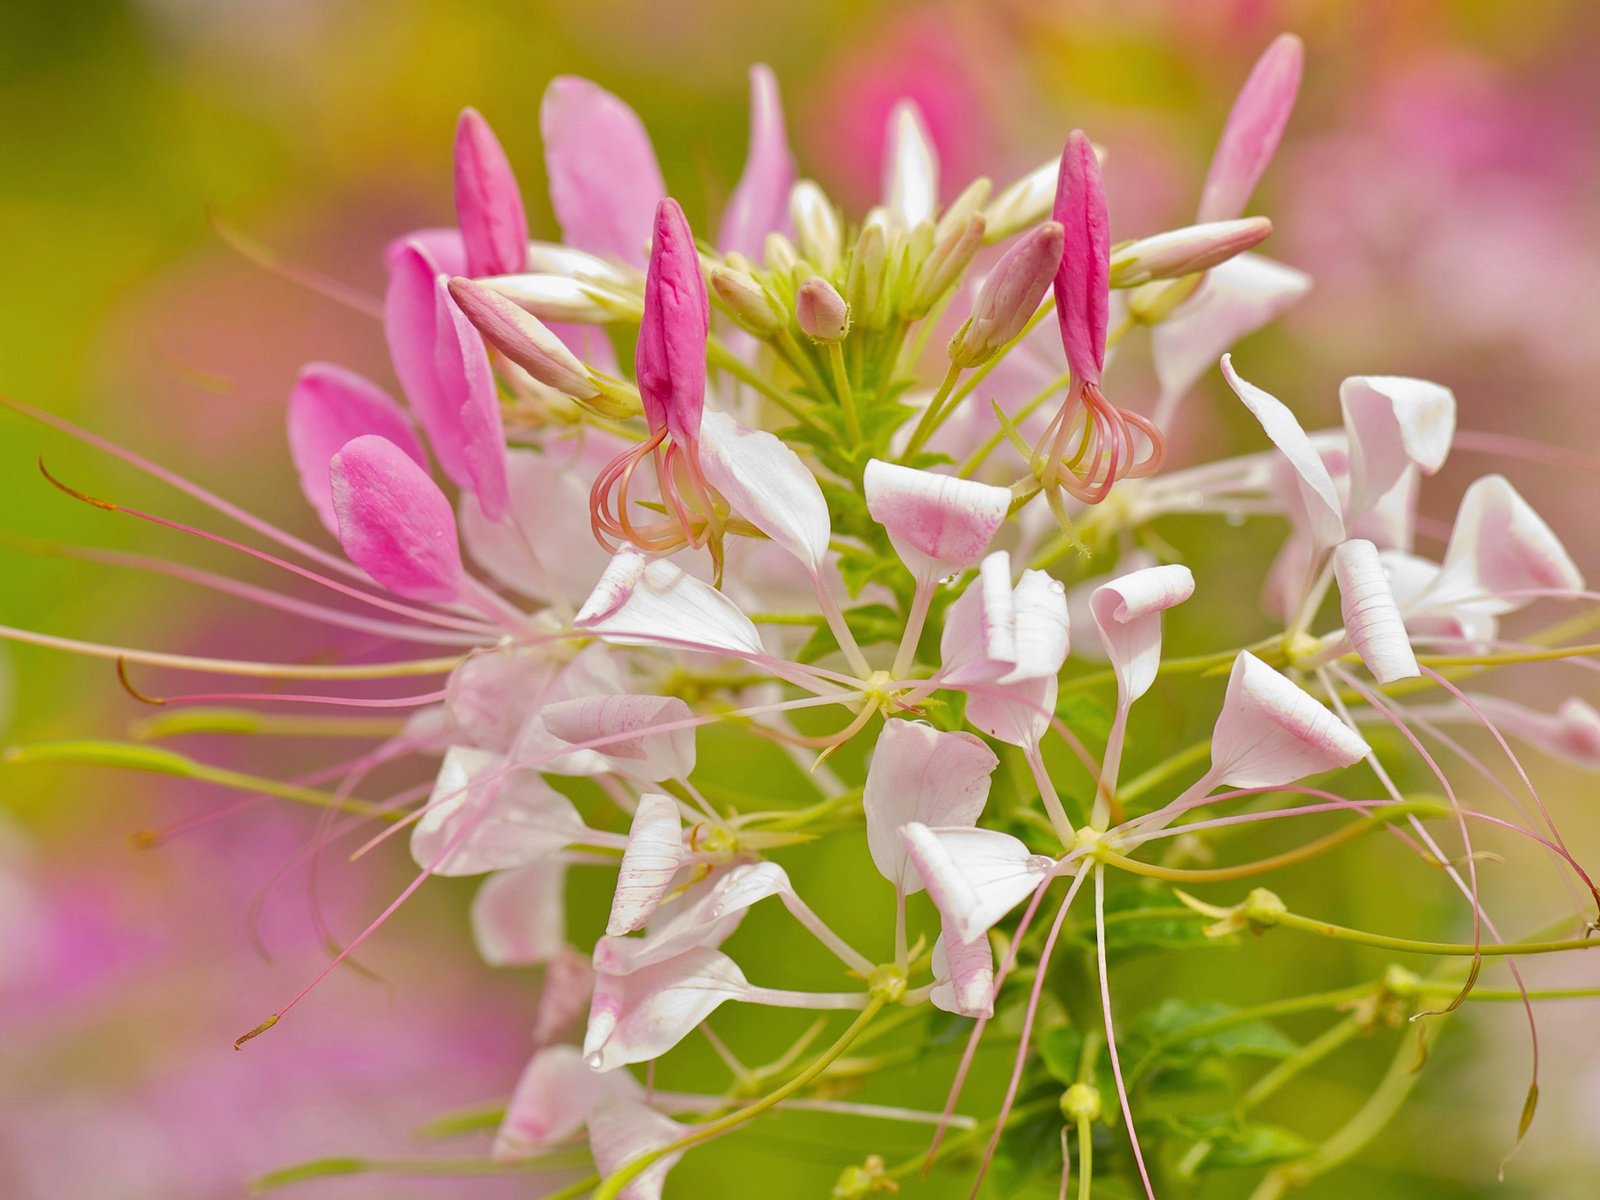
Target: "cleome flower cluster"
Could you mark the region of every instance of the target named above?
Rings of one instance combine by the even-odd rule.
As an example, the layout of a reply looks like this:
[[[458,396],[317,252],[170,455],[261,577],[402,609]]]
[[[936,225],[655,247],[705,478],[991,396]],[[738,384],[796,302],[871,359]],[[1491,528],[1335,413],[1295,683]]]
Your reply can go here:
[[[383,324],[400,393],[329,363],[306,366],[288,404],[288,449],[307,500],[342,556],[234,508],[195,483],[31,409],[246,524],[248,542],[134,513],[229,546],[329,592],[323,603],[166,566],[198,582],[396,647],[372,661],[308,665],[200,659],[6,629],[7,636],[155,668],[305,682],[309,690],[193,696],[189,731],[246,706],[306,705],[326,723],[401,715],[364,753],[315,779],[255,780],[149,745],[82,742],[13,747],[10,762],[90,757],[320,804],[334,814],[325,839],[406,837],[419,872],[396,906],[434,876],[479,876],[471,932],[488,964],[543,966],[530,1061],[493,1124],[493,1160],[539,1170],[552,1195],[653,1200],[682,1156],[784,1107],[937,1125],[933,1150],[905,1164],[841,1161],[836,1197],[882,1195],[930,1163],[981,1179],[1021,1121],[1044,1121],[1064,1190],[1122,1178],[1120,1196],[1221,1163],[1266,1167],[1257,1196],[1272,1197],[1339,1160],[1285,1134],[1263,1151],[1258,1125],[1160,1126],[1161,1154],[1143,1148],[1137,1091],[1167,1050],[1204,1044],[1202,1024],[1136,1035],[1144,1062],[1130,1062],[1114,1016],[1107,896],[1161,894],[1150,915],[1207,941],[1280,927],[1407,950],[1404,939],[1316,922],[1261,888],[1229,907],[1186,891],[1309,860],[1370,831],[1399,838],[1457,894],[1471,943],[1415,943],[1447,964],[1427,977],[1399,970],[1332,1003],[1362,1002],[1347,1024],[1407,1024],[1397,1063],[1413,1061],[1492,957],[1516,969],[1516,954],[1580,948],[1594,886],[1540,801],[1519,758],[1529,749],[1586,767],[1600,766],[1600,715],[1576,696],[1545,712],[1477,690],[1489,667],[1573,658],[1593,597],[1555,533],[1500,474],[1470,484],[1444,537],[1419,537],[1418,492],[1452,451],[1456,400],[1441,383],[1376,374],[1340,385],[1341,426],[1306,432],[1292,408],[1243,376],[1227,352],[1306,294],[1309,278],[1256,252],[1272,225],[1246,211],[1293,108],[1303,50],[1287,35],[1265,50],[1223,128],[1191,225],[1113,243],[1097,144],[1076,130],[1052,159],[1010,185],[951,187],[915,105],[892,112],[879,205],[848,216],[795,167],[772,73],[753,69],[748,162],[717,223],[695,230],[670,193],[640,118],[618,98],[580,78],[555,79],[542,101],[543,150],[561,241],[532,240],[509,159],[479,113],[464,112],[455,136],[455,226],[415,231],[388,246]],[[1252,644],[1163,660],[1163,620],[1178,605],[1237,609],[1203,555],[1146,535],[1152,521],[1175,514],[1288,532],[1263,587],[1272,632]],[[939,1010],[971,1021],[943,1114],[842,1100],[852,1055],[909,1019]],[[1490,827],[1537,844],[1579,900],[1553,941],[1504,937],[1481,901],[1473,831]],[[1168,441],[1187,393],[1218,368],[1266,440],[1241,458],[1169,466]],[[790,876],[795,848],[829,838],[860,847],[860,871],[882,875],[881,903],[841,934]],[[783,908],[788,931],[836,963],[801,990],[753,981],[727,944],[753,907]],[[713,1013],[731,1003],[820,1013],[779,1061],[752,1068],[713,1029]],[[1158,686],[1205,706],[1211,734],[1196,746],[1141,750],[1129,715]],[[1218,865],[1238,827],[1322,815],[1349,823],[1269,860]],[[704,1095],[658,1090],[650,1066],[700,1036],[729,1064],[727,1091]],[[592,939],[566,920],[569,872],[614,878],[604,930]],[[1086,937],[1092,1021],[1051,996],[1053,955]],[[963,1081],[986,1047],[1006,1064],[998,1111],[962,1113]],[[782,798],[736,786],[743,753],[797,766]],[[418,763],[432,782],[385,799],[357,798],[371,770]],[[1534,635],[1501,630],[1512,613],[1564,600],[1580,615]],[[1117,375],[1110,353],[1134,337],[1147,342],[1157,387]],[[318,685],[430,679],[420,694],[329,696]],[[1289,1047],[1265,1096],[1334,1047]],[[1477,729],[1516,778],[1507,784],[1464,743]],[[1493,792],[1486,812],[1445,772],[1446,759]],[[1155,766],[1125,780],[1125,751]]]

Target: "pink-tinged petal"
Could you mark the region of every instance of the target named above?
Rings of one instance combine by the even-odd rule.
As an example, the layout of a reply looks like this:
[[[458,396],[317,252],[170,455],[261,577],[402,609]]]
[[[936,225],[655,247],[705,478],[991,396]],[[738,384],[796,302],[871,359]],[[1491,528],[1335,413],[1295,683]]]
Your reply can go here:
[[[1219,784],[1239,788],[1274,787],[1352,764],[1372,753],[1364,740],[1309,694],[1247,651],[1235,659],[1221,713],[1212,733],[1212,775]]]
[[[1377,681],[1382,685],[1421,674],[1376,546],[1370,541],[1353,539],[1337,546],[1333,560],[1344,624],[1351,645]]]
[[[479,888],[471,906],[471,925],[479,954],[490,966],[522,966],[548,962],[565,947],[565,866],[558,861],[547,861],[490,875]]]
[[[766,235],[772,232],[786,233],[789,229],[788,208],[790,192],[796,180],[796,165],[787,140],[782,103],[776,78],[769,68],[759,63],[750,69],[751,105],[749,150],[744,170],[724,212],[719,234],[719,245],[724,253],[737,252],[756,262],[762,259]]]
[[[875,460],[869,460],[864,472],[864,493],[869,512],[885,528],[896,551],[913,574],[926,584],[977,564],[1009,511],[1012,496],[1009,489]]]
[[[939,190],[939,165],[937,151],[923,114],[914,101],[902,98],[891,110],[886,131],[883,173],[884,205],[910,228],[933,218],[938,208]]]
[[[998,758],[978,737],[966,733],[941,731],[923,722],[894,720],[886,722],[877,742],[866,779],[863,798],[869,848],[874,865],[885,878],[909,895],[922,890],[923,883],[908,863],[905,844],[899,836],[900,828],[912,822],[935,826],[973,825],[983,810]]]
[[[775,862],[737,863],[661,904],[643,938],[622,938],[610,940],[606,969],[610,974],[620,975],[672,959],[694,948],[718,948],[738,927],[749,908],[760,901],[773,896],[793,896],[793,888],[785,872]]]
[[[1274,153],[1292,111],[1300,83],[1303,61],[1303,46],[1299,38],[1285,33],[1274,40],[1258,61],[1234,103],[1213,158],[1199,204],[1198,219],[1203,222],[1232,219],[1241,215]]]
[[[1161,392],[1162,409],[1169,411],[1203,375],[1213,369],[1219,357],[1239,341],[1277,318],[1310,291],[1311,278],[1302,272],[1257,255],[1243,254],[1211,270],[1197,294],[1152,330],[1152,356]]]
[[[1345,379],[1340,386],[1340,401],[1349,442],[1350,482],[1347,519],[1352,521],[1368,512],[1393,490],[1411,466],[1431,476],[1447,459],[1455,429],[1456,405],[1454,394],[1446,387],[1419,379],[1388,376],[1359,376]]]
[[[595,949],[595,992],[584,1042],[584,1059],[593,1070],[608,1071],[632,1063],[653,1060],[671,1049],[724,1002],[745,997],[750,987],[735,962],[715,949],[701,946],[618,975],[608,970],[617,955],[613,939],[603,937]]]
[[[410,240],[393,252],[384,305],[384,331],[393,366],[414,415],[432,440],[436,430],[450,428],[458,413],[449,410],[441,389],[437,364],[438,326],[437,283],[441,272],[424,245]],[[434,446],[442,461],[454,447]],[[448,465],[445,472],[456,478]]]
[[[826,501],[813,473],[783,441],[767,432],[746,427],[725,414],[706,411],[701,422],[700,464],[707,481],[727,500],[732,509],[800,561],[813,576],[819,572],[828,550],[831,523]]]
[[[461,113],[456,130],[454,150],[454,181],[456,210],[467,258],[467,276],[485,276],[517,273],[526,269],[528,258],[528,226],[516,178],[500,143],[481,114],[469,107]]]
[[[589,956],[568,945],[560,949],[545,966],[533,1023],[532,1038],[535,1046],[544,1046],[566,1038],[581,1027],[590,1008],[594,987],[594,971]]]
[[[504,753],[512,747],[523,724],[544,703],[563,666],[544,646],[504,645],[470,655],[451,675],[446,687],[447,733],[450,742]]]
[[[424,424],[447,475],[465,490],[472,491],[489,520],[501,520],[509,501],[505,462],[506,441],[493,371],[483,341],[450,294],[446,275],[435,279],[436,327],[435,363],[442,406],[437,426]]]
[[[546,1147],[565,1141],[583,1129],[596,1105],[611,1095],[633,1096],[642,1089],[626,1072],[597,1073],[587,1068],[577,1047],[554,1045],[537,1050],[516,1084],[491,1149],[491,1157],[498,1163],[513,1163],[529,1157]]]
[[[467,273],[467,252],[460,229],[455,226],[432,227],[415,230],[391,241],[384,248],[383,257],[386,270],[391,273],[395,271],[408,244],[415,244],[436,268],[436,273],[441,272],[450,275],[461,275]]]
[[[1283,455],[1293,471],[1313,537],[1320,547],[1331,547],[1344,539],[1343,504],[1331,476],[1321,456],[1290,409],[1279,400],[1255,385],[1243,379],[1234,371],[1229,354],[1221,359],[1222,371],[1229,385],[1261,425],[1268,437]]]
[[[949,609],[941,639],[941,676],[952,684],[987,682],[1006,684],[1057,675],[1069,651],[1070,637],[1065,588],[1046,572],[1025,570],[1014,588],[1011,583],[1009,554],[998,550],[982,559],[979,576]]]
[[[668,560],[651,560],[636,551],[626,548],[615,555],[575,619],[575,626],[617,644],[655,645],[682,649],[729,653],[744,657],[766,654],[754,624],[732,601],[714,587],[691,576]]]
[[[969,693],[965,709],[966,721],[989,736],[1024,749],[1036,749],[1050,726],[1058,695],[1057,679],[1053,676],[1024,679],[1014,683],[981,685]]]
[[[1484,598],[1531,590],[1581,591],[1584,578],[1553,531],[1502,475],[1489,475],[1474,482],[1462,496],[1435,593]],[[1509,611],[1530,601],[1525,595],[1504,601],[1498,611]]]
[[[465,583],[453,512],[447,499],[422,467],[403,450],[382,436],[370,434],[350,440],[329,462],[332,502],[337,517],[339,541],[350,560],[387,589],[408,599],[447,603],[460,597]]]
[[[668,197],[657,208],[644,296],[644,312],[636,346],[636,376],[645,413],[652,432],[664,427],[679,445],[691,448],[697,444],[705,395],[707,337],[709,328],[709,301],[692,232],[678,202]]]
[[[552,80],[543,97],[540,116],[550,197],[565,242],[580,249],[640,267],[644,266],[655,207],[666,191],[650,139],[636,113],[619,98],[588,80],[564,75]]]
[[[1104,364],[1109,306],[1109,219],[1096,155],[1087,135],[1075,130],[1068,138],[1062,153],[1053,217],[1064,229],[1064,253],[1054,283],[1056,310],[1068,364],[1076,383],[1098,385]]]
[[[913,822],[900,829],[913,866],[918,871],[945,924],[946,933],[965,943],[984,937],[989,929],[1038,887],[1056,866],[1050,857],[1034,854],[1023,842],[1007,834],[980,828],[933,828]]]
[[[1568,698],[1552,713],[1542,712],[1516,702],[1489,695],[1478,695],[1471,698],[1473,708],[1497,727],[1502,734],[1516,738],[1551,756],[1584,770],[1600,770],[1600,712],[1579,697]],[[1476,723],[1479,718],[1464,706],[1454,705],[1450,718],[1466,723]]]
[[[463,876],[521,867],[550,857],[581,838],[588,832],[572,803],[555,791],[534,771],[516,768],[499,755],[455,746],[447,752],[425,812],[412,830],[411,853],[418,865],[443,876]]]
[[[682,836],[682,819],[676,801],[665,795],[647,793],[641,797],[634,815],[627,844],[620,867],[607,926],[608,935],[618,937],[642,928],[650,919],[671,887],[676,873],[688,858]]]
[[[1084,628],[1095,623],[1092,605],[1093,594],[1098,588],[1134,572],[1158,564],[1155,556],[1142,548],[1135,548],[1120,555],[1116,567],[1110,571],[1084,580],[1068,589],[1066,595],[1070,627]],[[1087,661],[1104,662],[1108,660],[1103,641],[1098,635],[1094,637],[1079,637],[1072,642],[1071,652],[1074,657]]]
[[[305,366],[290,397],[287,416],[289,448],[306,498],[330,533],[338,534],[338,519],[333,507],[329,465],[331,458],[351,440],[369,433],[385,438],[425,470],[427,461],[425,451],[399,405],[381,388],[358,374],[333,365],[316,363]]]
[[[1496,638],[1498,629],[1497,615],[1509,611],[1514,604],[1486,597],[1468,569],[1447,578],[1438,564],[1406,552],[1390,550],[1381,552],[1380,556],[1391,590],[1409,633],[1414,637],[1427,636],[1458,640],[1460,649],[1485,646]]]
[[[695,740],[692,726],[658,731],[654,727],[686,722],[692,715],[688,705],[677,697],[627,694],[584,697],[548,704],[539,712],[541,721],[553,736],[568,743],[583,743],[603,738],[605,744],[594,747],[595,751],[635,778],[651,782],[688,777],[695,765]]]
[[[1186,566],[1169,564],[1132,571],[1096,588],[1090,599],[1090,607],[1103,647],[1117,679],[1120,703],[1129,704],[1143,695],[1154,682],[1160,665],[1162,633],[1162,612],[1192,597],[1196,581]]]
[[[504,520],[491,522],[474,501],[461,504],[459,514],[461,538],[471,558],[493,580],[526,596],[551,602],[580,599],[604,570],[611,558],[593,537],[588,524],[588,463],[546,453],[520,449],[507,452],[508,511]],[[610,445],[603,447],[609,458]]]
[[[1253,248],[1271,235],[1272,222],[1263,216],[1189,226],[1165,232],[1124,245],[1112,253],[1110,264],[1110,280],[1113,287],[1133,287],[1152,281],[1176,278],[1209,270]]]
[[[602,1101],[590,1114],[588,1125],[591,1151],[601,1177],[610,1174],[633,1159],[671,1144],[686,1134],[688,1129],[632,1097],[616,1096]],[[661,1200],[667,1176],[683,1155],[683,1150],[662,1156],[617,1193],[618,1200]]]
[[[929,995],[930,1001],[941,1010],[976,1018],[987,1018],[993,1015],[994,962],[992,949],[986,936],[964,943],[942,934],[935,942],[932,953],[931,969],[936,982]]]

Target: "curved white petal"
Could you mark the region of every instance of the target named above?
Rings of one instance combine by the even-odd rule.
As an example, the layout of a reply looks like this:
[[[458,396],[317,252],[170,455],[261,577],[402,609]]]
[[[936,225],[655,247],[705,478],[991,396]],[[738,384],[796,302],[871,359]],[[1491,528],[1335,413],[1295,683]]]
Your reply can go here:
[[[561,741],[578,744],[605,739],[592,749],[625,773],[649,782],[684,778],[693,771],[695,762],[694,728],[686,727],[656,731],[656,727],[687,722],[693,713],[681,698],[646,695],[609,695],[585,697],[548,704],[539,711],[544,728]]]
[[[889,720],[880,735],[868,770],[863,797],[869,849],[874,864],[883,876],[910,895],[922,889],[922,881],[908,863],[905,844],[898,835],[901,827],[913,821],[938,827],[975,824],[987,800],[991,775],[998,765],[997,757],[978,737],[966,733],[941,731],[920,721]]]
[[[558,861],[549,861],[491,874],[478,889],[471,907],[471,926],[479,955],[491,966],[522,966],[547,962],[560,953],[565,944],[565,865]]]
[[[987,1018],[993,1016],[993,994],[994,972],[993,951],[986,936],[964,943],[942,933],[935,942],[932,953],[931,969],[936,982],[929,995],[930,1001],[940,1009],[965,1016]]]
[[[641,1155],[673,1143],[689,1130],[631,1095],[610,1096],[595,1106],[588,1121],[590,1146],[598,1172],[604,1177]],[[617,1200],[661,1200],[667,1175],[682,1157],[684,1150],[662,1156],[627,1184],[617,1195]]]
[[[732,601],[711,585],[688,575],[671,561],[647,558],[635,550],[625,549],[616,553],[575,619],[575,626],[619,644],[654,645],[681,649],[731,653],[740,656],[765,655],[756,627]]]
[[[1334,565],[1344,624],[1352,646],[1377,681],[1384,684],[1421,674],[1376,547],[1369,540],[1353,539],[1343,543],[1334,551]]]
[[[597,1073],[586,1066],[578,1048],[567,1045],[551,1045],[537,1051],[518,1080],[489,1153],[496,1162],[511,1163],[530,1157],[547,1146],[564,1141],[583,1129],[594,1107],[608,1096],[637,1094],[641,1088],[628,1072]]]
[[[1248,652],[1242,652],[1235,660],[1221,712],[1212,735],[1212,774],[1218,784],[1239,788],[1272,787],[1288,784],[1307,776],[1350,765],[1372,753],[1364,740],[1301,688]]]
[[[682,819],[676,801],[665,795],[648,793],[640,797],[619,871],[606,931],[614,937],[642,928],[655,912],[686,857],[682,836]]]
[[[794,451],[772,434],[744,426],[725,414],[706,410],[701,423],[700,464],[706,478],[737,513],[802,562],[813,575],[819,571],[828,550],[831,523],[826,501],[814,476]]]
[[[596,986],[583,1048],[586,1063],[596,1071],[609,1071],[629,1063],[649,1061],[671,1049],[723,1003],[746,995],[749,986],[734,960],[710,947],[698,947],[620,975],[608,972],[613,952],[613,939],[603,938],[595,949]]]
[[[1101,637],[1102,646],[1117,678],[1121,703],[1130,704],[1145,693],[1154,682],[1160,664],[1162,631],[1161,613],[1191,597],[1196,583],[1188,567],[1171,564],[1144,568],[1124,574],[1096,588],[1090,598],[1090,610]]]
[[[1049,857],[1035,854],[1017,838],[997,831],[977,828],[933,828],[914,822],[903,826],[900,833],[912,861],[945,923],[946,930],[964,943],[979,939],[1048,877],[1055,864]]]
[[[1400,481],[1407,468],[1414,465],[1425,474],[1434,474],[1447,459],[1455,429],[1456,405],[1454,394],[1447,387],[1419,379],[1391,376],[1358,376],[1345,379],[1340,386],[1340,401],[1349,442],[1350,486],[1345,518],[1352,522],[1372,509]]]
[[[883,203],[912,229],[923,220],[931,220],[937,211],[939,188],[939,166],[937,153],[925,119],[917,105],[911,99],[900,99],[890,113],[886,134],[883,188]]]
[[[1502,475],[1489,475],[1474,482],[1463,495],[1439,577],[1432,590],[1434,598],[1444,595],[1493,599],[1511,593],[1533,590],[1578,591],[1584,587],[1584,578],[1553,531]],[[1529,596],[1507,596],[1497,611],[1508,612],[1530,602]]]

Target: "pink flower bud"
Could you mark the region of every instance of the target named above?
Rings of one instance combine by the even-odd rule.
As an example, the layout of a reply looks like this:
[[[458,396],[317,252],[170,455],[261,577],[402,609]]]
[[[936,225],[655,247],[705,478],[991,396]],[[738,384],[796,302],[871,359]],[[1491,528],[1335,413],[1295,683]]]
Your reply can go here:
[[[1074,131],[1068,138],[1062,154],[1053,216],[1064,229],[1064,252],[1054,283],[1058,318],[1068,364],[1076,383],[1098,386],[1104,362],[1109,300],[1109,221],[1096,154],[1083,131]]]
[[[1061,225],[1052,221],[1042,224],[1014,243],[986,278],[973,305],[971,316],[952,341],[949,352],[952,362],[961,367],[973,367],[987,361],[1000,348],[1017,336],[1038,308],[1062,261],[1065,234]]]
[[[819,342],[832,342],[842,340],[849,330],[850,315],[848,306],[838,291],[826,280],[817,275],[805,280],[798,290],[795,304],[797,324],[808,336]]]
[[[449,283],[450,295],[482,336],[541,384],[578,399],[591,399],[600,393],[585,366],[547,326],[504,295],[460,276]]]
[[[1114,252],[1111,261],[1111,284],[1115,287],[1134,287],[1154,280],[1171,279],[1206,271],[1257,245],[1272,233],[1272,223],[1264,216],[1190,226],[1158,234],[1129,244]]]
[[[679,204],[670,197],[661,201],[656,210],[653,241],[645,285],[644,312],[636,347],[636,376],[645,413],[652,432],[665,428],[677,444],[690,449],[697,444],[705,393],[709,303],[693,234]]]
[[[528,256],[528,229],[523,204],[514,174],[501,145],[482,116],[471,107],[462,111],[455,135],[455,205],[467,257],[468,275],[495,275],[516,273],[525,270]]]

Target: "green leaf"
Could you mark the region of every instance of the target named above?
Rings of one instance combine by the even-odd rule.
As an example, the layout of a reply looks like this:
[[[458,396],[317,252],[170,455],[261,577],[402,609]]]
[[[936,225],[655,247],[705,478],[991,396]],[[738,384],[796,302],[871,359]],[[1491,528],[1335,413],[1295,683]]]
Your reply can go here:
[[[1042,1064],[1049,1075],[1060,1083],[1069,1086],[1076,1082],[1083,1048],[1083,1035],[1077,1028],[1070,1026],[1060,1026],[1043,1031],[1036,1039],[1036,1048]]]
[[[1105,704],[1083,691],[1068,691],[1060,695],[1056,707],[1056,715],[1083,740],[1089,743],[1103,743],[1109,734],[1113,718],[1112,712]]]
[[[1189,1001],[1170,998],[1163,1001],[1138,1024],[1137,1033],[1159,1051],[1162,1064],[1183,1067],[1207,1058],[1260,1058],[1278,1060],[1292,1057],[1301,1047],[1274,1026],[1259,1020],[1232,1020],[1241,1011],[1228,1004],[1212,1001]]]
[[[1206,1148],[1202,1155],[1188,1161],[1189,1169],[1196,1174],[1216,1169],[1266,1166],[1302,1158],[1313,1149],[1312,1144],[1298,1134],[1278,1126],[1245,1122],[1232,1115],[1221,1116],[1165,1117],[1163,1122],[1178,1135]]]

